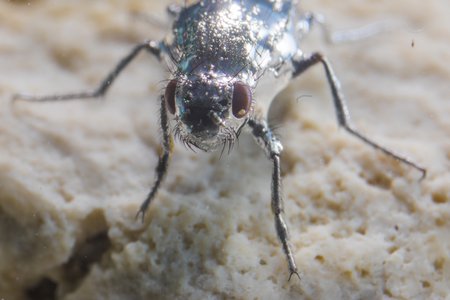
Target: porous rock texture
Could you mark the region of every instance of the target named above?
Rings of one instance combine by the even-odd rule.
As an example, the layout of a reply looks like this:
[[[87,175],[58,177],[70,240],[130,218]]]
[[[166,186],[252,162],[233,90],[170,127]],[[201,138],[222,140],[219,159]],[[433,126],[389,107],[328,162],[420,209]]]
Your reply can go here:
[[[408,22],[407,28],[394,30],[363,41],[332,46],[324,44],[317,29],[301,43],[306,52],[321,50],[329,57],[341,82],[355,123],[359,129],[380,143],[410,157],[428,169],[427,177],[421,181],[419,172],[392,159],[355,139],[337,126],[329,91],[322,68],[316,67],[296,79],[278,98],[272,112],[278,119],[278,131],[284,144],[282,160],[285,215],[290,229],[291,241],[301,277],[289,280],[286,262],[275,233],[270,206],[270,163],[248,134],[243,134],[231,154],[192,152],[177,143],[166,180],[142,223],[134,218],[153,181],[159,151],[158,98],[168,76],[166,68],[145,52],[126,70],[102,100],[42,103],[10,102],[11,95],[17,92],[44,94],[92,89],[133,45],[148,38],[161,39],[169,23],[164,1],[113,0],[87,1],[0,1],[0,300],[35,299],[367,299],[448,299],[450,283],[450,64],[450,7],[446,0],[350,1],[302,1],[302,9],[323,13],[334,29],[347,29],[386,19]],[[146,21],[137,11],[151,17]]]

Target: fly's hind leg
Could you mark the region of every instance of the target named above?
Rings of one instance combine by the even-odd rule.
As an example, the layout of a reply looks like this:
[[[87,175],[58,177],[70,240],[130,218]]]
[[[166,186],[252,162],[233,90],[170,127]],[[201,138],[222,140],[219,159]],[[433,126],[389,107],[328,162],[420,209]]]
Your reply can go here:
[[[397,160],[418,170],[422,174],[421,179],[423,179],[426,175],[426,169],[405,156],[400,155],[389,149],[373,141],[368,137],[360,133],[351,123],[349,112],[344,98],[341,92],[339,82],[333,71],[331,65],[323,55],[319,53],[313,53],[311,56],[297,60],[293,60],[294,70],[293,77],[296,77],[311,67],[319,63],[323,66],[325,71],[327,80],[330,87],[337,118],[338,124],[343,127],[348,132],[372,147],[381,151],[387,155],[392,157]]]
[[[275,228],[279,239],[282,245],[282,248],[287,260],[290,274],[288,279],[289,281],[294,274],[300,278],[289,241],[288,228],[283,216],[283,204],[281,188],[280,160],[280,156],[283,149],[281,142],[277,139],[265,121],[254,119],[250,119],[248,122],[254,136],[260,146],[265,150],[266,154],[273,163],[273,167],[271,193],[271,206],[275,222]]]
[[[159,42],[153,41],[149,41],[136,45],[125,57],[121,59],[111,72],[107,75],[98,87],[94,91],[53,95],[36,96],[21,94],[13,95],[13,100],[21,100],[33,102],[60,101],[79,99],[87,99],[98,98],[104,95],[117,77],[142,50],[146,50],[159,59],[162,50]]]
[[[319,26],[324,39],[328,44],[338,44],[357,41],[369,38],[377,35],[381,33],[403,28],[407,28],[408,25],[404,22],[389,20],[375,22],[356,28],[348,30],[335,32],[331,30],[323,15],[310,12],[302,13],[302,17],[297,24],[297,31],[304,35],[310,32],[315,26]]]

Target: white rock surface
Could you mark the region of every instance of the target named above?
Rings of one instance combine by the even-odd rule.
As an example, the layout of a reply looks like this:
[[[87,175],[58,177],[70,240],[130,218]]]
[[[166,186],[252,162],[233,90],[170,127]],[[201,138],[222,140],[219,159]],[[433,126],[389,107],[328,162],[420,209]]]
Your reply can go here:
[[[135,43],[148,38],[160,38],[164,35],[165,1],[69,1],[0,1],[0,299],[415,299],[448,299],[450,280],[450,83],[450,7],[446,0],[348,1],[303,1],[304,8],[325,14],[334,28],[345,29],[387,19],[409,21],[410,29],[386,33],[365,41],[335,46],[324,46],[317,32],[303,42],[306,51],[322,50],[329,56],[341,81],[354,121],[360,129],[384,145],[408,155],[428,169],[428,178],[419,182],[420,173],[374,150],[337,128],[329,91],[321,68],[317,67],[293,82],[289,89],[279,97],[285,105],[277,106],[283,114],[279,131],[284,143],[283,168],[285,208],[296,259],[303,279],[288,281],[286,263],[275,233],[270,208],[270,164],[250,136],[244,134],[231,155],[219,158],[219,153],[193,153],[177,144],[168,175],[143,224],[135,220],[135,213],[153,181],[159,146],[157,99],[167,75],[155,59],[143,54],[125,71],[104,100],[38,104],[19,102],[12,106],[10,100],[13,93],[47,94],[92,89]],[[152,15],[162,26],[152,26],[131,15],[136,10]],[[294,101],[303,94],[313,96]]]

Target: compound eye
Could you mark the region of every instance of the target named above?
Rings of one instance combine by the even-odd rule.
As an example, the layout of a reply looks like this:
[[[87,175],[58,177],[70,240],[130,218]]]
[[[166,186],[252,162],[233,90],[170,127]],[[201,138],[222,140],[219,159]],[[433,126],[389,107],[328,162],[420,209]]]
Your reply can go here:
[[[177,81],[174,79],[168,83],[168,84],[166,88],[164,98],[165,98],[166,106],[168,110],[171,114],[175,114],[176,111],[175,96]]]
[[[235,117],[239,119],[247,115],[250,109],[252,100],[252,96],[251,91],[249,86],[241,82],[235,82],[234,85],[232,104],[232,112]]]

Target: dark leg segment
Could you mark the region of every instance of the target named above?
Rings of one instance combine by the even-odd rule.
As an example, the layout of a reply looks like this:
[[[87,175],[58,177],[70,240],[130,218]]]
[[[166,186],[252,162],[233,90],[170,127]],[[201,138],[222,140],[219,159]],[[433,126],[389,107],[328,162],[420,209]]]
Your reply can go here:
[[[364,135],[358,132],[350,122],[350,117],[345,100],[340,90],[340,84],[333,71],[330,64],[326,58],[319,53],[315,53],[308,57],[297,61],[293,61],[294,68],[293,77],[296,77],[312,66],[318,63],[322,64],[325,70],[328,83],[329,83],[335,108],[338,122],[340,126],[344,127],[346,131],[374,148],[379,150],[391,157],[416,169],[422,173],[421,180],[426,176],[426,169],[417,164],[411,160],[392,151],[380,145]]]
[[[283,149],[281,142],[276,138],[266,122],[253,119],[249,119],[248,124],[252,129],[252,132],[258,143],[265,151],[267,155],[273,163],[272,183],[271,190],[271,206],[275,221],[275,227],[288,263],[289,273],[290,271],[289,281],[294,274],[300,278],[298,271],[292,252],[289,242],[288,228],[283,217],[283,202],[281,192],[280,156]]]
[[[161,126],[162,132],[162,144],[163,148],[159,158],[158,164],[156,168],[156,178],[152,188],[150,192],[145,200],[141,205],[136,215],[136,219],[140,214],[143,222],[146,212],[151,202],[154,198],[157,192],[160,185],[164,178],[167,171],[170,156],[173,146],[173,140],[169,128],[167,112],[166,110],[164,96],[161,96],[160,119]]]
[[[12,100],[20,100],[40,102],[49,101],[55,101],[97,98],[103,96],[107,91],[117,77],[142,50],[146,50],[155,56],[159,59],[163,48],[159,42],[153,41],[149,41],[136,45],[128,55],[121,59],[119,63],[115,67],[102,82],[93,92],[86,92],[66,94],[42,96],[31,96],[19,94],[14,96]],[[136,216],[142,215],[143,220],[145,213],[153,198],[154,198],[167,170],[170,155],[173,144],[169,129],[168,120],[165,104],[164,97],[161,97],[160,118],[161,126],[163,137],[163,151],[159,158],[158,164],[156,168],[156,179],[151,190],[146,199],[142,204]]]
[[[161,48],[159,43],[154,41],[148,41],[141,44],[136,45],[128,55],[123,58],[107,76],[97,88],[92,92],[85,92],[65,94],[58,95],[36,96],[25,95],[21,94],[17,94],[13,96],[13,100],[21,100],[38,102],[53,101],[58,101],[80,99],[98,98],[104,95],[117,77],[142,50],[146,50],[155,56],[159,58],[161,52]]]

